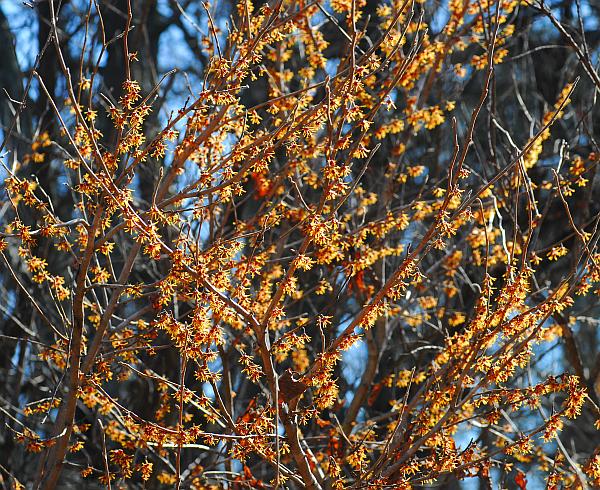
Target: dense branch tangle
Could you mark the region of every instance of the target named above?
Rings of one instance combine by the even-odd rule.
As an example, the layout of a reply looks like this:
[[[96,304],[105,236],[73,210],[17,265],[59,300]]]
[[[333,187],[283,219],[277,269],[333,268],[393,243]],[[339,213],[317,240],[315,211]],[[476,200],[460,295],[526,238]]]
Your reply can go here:
[[[555,127],[570,109],[575,84],[567,83],[540,116],[530,139],[510,135],[491,108],[496,78],[507,55],[518,7],[515,1],[450,1],[447,24],[434,29],[426,2],[402,1],[380,4],[371,19],[366,2],[337,0],[328,5],[282,1],[260,6],[246,0],[234,5],[227,33],[213,6],[204,5],[207,29],[202,38],[204,76],[169,114],[159,102],[167,99],[171,72],[146,94],[133,75],[137,61],[129,46],[136,13],[127,3],[125,30],[112,39],[87,33],[104,27],[99,6],[90,1],[84,23],[85,41],[76,72],[60,31],[61,4],[49,1],[49,35],[66,89],[61,100],[38,72],[33,73],[59,131],[37,134],[27,155],[16,154],[5,183],[10,209],[0,244],[12,278],[47,318],[24,341],[32,341],[49,395],[12,414],[12,436],[38,458],[37,475],[25,475],[23,483],[50,490],[76,475],[123,487],[161,484],[180,489],[206,485],[295,488],[397,487],[477,476],[488,482],[493,467],[509,473],[516,462],[540,462],[550,485],[598,483],[600,463],[596,454],[581,468],[558,438],[565,421],[576,418],[588,397],[579,358],[575,375],[526,377],[539,346],[571,331],[563,312],[574,305],[574,295],[594,294],[600,281],[597,215],[577,222],[567,201],[576,187],[586,188],[599,158],[590,154],[559,165],[547,180],[532,174]],[[124,74],[120,97],[107,97],[99,80],[100,55],[116,42],[123,47]],[[537,201],[558,200],[568,215],[572,234],[547,247],[539,244],[540,228],[548,212]],[[468,66],[480,94],[462,119],[453,100],[435,101],[434,93],[465,77]],[[486,117],[506,137],[501,161],[480,162],[479,128]],[[51,161],[69,186],[66,195],[47,192],[27,169]],[[344,352],[357,353],[364,341],[368,347],[360,387],[344,371]],[[540,288],[535,269],[570,257],[573,267]],[[459,446],[458,430],[486,430],[487,439]],[[420,146],[437,140],[436,160],[420,165]],[[323,24],[336,31],[336,55],[327,58]],[[43,258],[43,249],[64,257],[62,271]],[[154,394],[145,406],[132,394],[141,387]],[[56,199],[73,200],[68,216]],[[560,450],[549,456],[547,443],[556,440]]]

